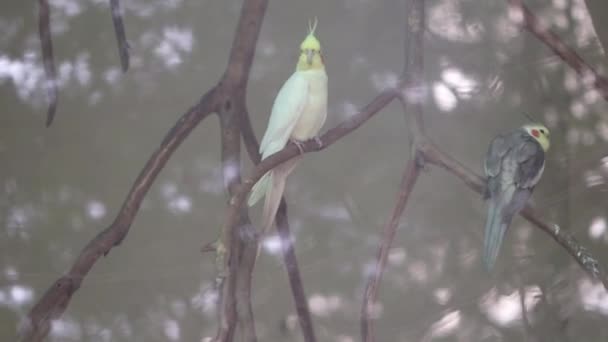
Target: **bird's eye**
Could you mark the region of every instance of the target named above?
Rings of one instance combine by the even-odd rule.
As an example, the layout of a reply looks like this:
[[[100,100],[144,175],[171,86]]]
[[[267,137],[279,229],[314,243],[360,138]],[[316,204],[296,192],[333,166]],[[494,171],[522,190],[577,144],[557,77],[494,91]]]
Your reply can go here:
[[[540,129],[540,132],[544,135],[546,132],[544,129]]]

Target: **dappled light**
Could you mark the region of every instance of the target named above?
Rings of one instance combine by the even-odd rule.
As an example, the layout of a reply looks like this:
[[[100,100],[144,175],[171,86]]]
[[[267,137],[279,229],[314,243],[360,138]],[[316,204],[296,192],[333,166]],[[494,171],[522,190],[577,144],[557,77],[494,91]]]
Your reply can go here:
[[[73,341],[425,341],[602,341],[608,339],[608,276],[608,59],[605,46],[608,9],[604,0],[399,1],[383,2],[364,0],[289,2],[244,1],[122,0],[44,0],[40,2],[4,2],[0,16],[0,205],[0,341],[26,340]],[[484,225],[488,212],[484,159],[493,138],[532,121],[543,123],[551,132],[551,148],[544,157],[543,173],[525,209],[510,223],[493,269],[484,265]],[[328,81],[327,119],[317,136],[297,146],[290,142],[275,155],[259,163],[259,145],[279,90],[296,69],[301,43],[314,19]],[[297,169],[288,178],[274,228],[262,234],[264,199],[250,207],[247,193],[265,172],[301,154]],[[39,32],[39,7],[49,5],[49,32]],[[121,40],[116,18],[123,20],[126,40]],[[52,61],[43,38],[47,33],[52,42]],[[424,4],[424,19],[416,18],[419,4]],[[56,104],[55,118],[46,112]]]

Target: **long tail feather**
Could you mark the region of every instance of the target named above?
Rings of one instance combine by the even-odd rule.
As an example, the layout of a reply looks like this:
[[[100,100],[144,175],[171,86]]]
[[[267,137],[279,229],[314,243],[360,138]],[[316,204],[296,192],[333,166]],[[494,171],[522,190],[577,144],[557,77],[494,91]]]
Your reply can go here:
[[[502,216],[500,203],[493,200],[489,201],[488,215],[485,228],[484,237],[484,244],[483,257],[484,265],[487,271],[491,270],[496,261],[501,245],[506,230],[509,222],[505,222]]]
[[[250,207],[256,204],[261,198],[261,197],[265,195],[268,187],[272,180],[272,171],[269,171],[263,176],[258,181],[253,187],[249,196],[248,202],[247,202]]]
[[[285,187],[286,177],[281,174],[273,175],[271,185],[267,189],[263,213],[262,224],[264,234],[268,233],[272,228],[275,218]]]

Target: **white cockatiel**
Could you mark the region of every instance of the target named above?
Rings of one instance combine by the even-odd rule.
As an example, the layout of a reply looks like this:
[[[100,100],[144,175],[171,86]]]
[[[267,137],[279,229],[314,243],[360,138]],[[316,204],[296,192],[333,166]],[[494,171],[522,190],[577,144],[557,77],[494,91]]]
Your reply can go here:
[[[284,148],[289,140],[297,144],[303,141],[315,138],[326,120],[327,110],[327,78],[319,40],[314,35],[317,22],[315,18],[315,23],[309,26],[309,33],[300,46],[301,51],[297,65],[296,70],[281,88],[274,102],[266,131],[261,142],[260,149],[262,160]],[[298,156],[274,168],[265,174],[253,187],[248,202],[248,206],[253,206],[261,197],[265,196],[263,215],[263,231],[268,232],[272,227],[285,187],[286,179],[302,157]]]

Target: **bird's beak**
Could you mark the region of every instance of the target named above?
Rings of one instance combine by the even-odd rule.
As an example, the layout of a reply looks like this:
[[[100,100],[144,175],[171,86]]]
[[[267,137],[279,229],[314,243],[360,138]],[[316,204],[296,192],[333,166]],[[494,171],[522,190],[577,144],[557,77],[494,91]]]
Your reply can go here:
[[[306,56],[307,64],[311,65],[313,61],[314,53],[314,51],[312,50],[306,50]]]

